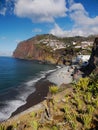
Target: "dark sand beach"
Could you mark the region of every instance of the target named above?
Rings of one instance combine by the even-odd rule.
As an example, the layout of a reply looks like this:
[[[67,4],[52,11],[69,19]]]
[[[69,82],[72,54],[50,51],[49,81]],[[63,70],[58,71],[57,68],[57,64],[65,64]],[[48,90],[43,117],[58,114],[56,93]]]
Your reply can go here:
[[[28,96],[28,97],[26,101],[27,101],[26,104],[25,104],[17,109],[16,111],[12,113],[11,117],[12,117],[22,112],[35,105],[43,101],[47,95],[49,91],[49,86],[53,84],[54,83],[50,83],[48,80],[42,79],[41,80],[37,82],[35,86],[36,90],[35,92]]]

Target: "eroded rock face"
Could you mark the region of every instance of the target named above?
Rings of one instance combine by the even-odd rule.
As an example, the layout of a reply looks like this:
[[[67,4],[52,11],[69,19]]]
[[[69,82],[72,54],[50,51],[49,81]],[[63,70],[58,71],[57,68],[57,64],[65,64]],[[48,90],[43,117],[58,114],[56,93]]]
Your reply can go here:
[[[82,70],[85,74],[86,75],[92,74],[90,73],[94,70],[97,70],[95,71],[97,74],[98,66],[98,37],[94,39],[96,40],[94,41],[92,50],[91,55],[89,60],[89,64],[84,68],[81,68],[81,72]]]
[[[53,51],[53,47],[52,49],[49,45],[47,47],[47,44],[45,44],[39,43],[39,38],[37,37],[32,38],[30,39],[19,43],[17,47],[13,53],[13,57],[21,59],[34,60],[38,60],[43,62],[47,62],[57,64],[60,56],[61,56],[62,50]],[[61,62],[60,60],[59,63]]]
[[[37,41],[35,38],[31,40],[27,40],[19,43],[16,49],[13,54],[13,55],[15,58],[26,59],[33,59],[38,58],[39,54],[40,53],[35,49],[37,49],[35,45],[37,42]],[[37,53],[35,52],[37,51]]]

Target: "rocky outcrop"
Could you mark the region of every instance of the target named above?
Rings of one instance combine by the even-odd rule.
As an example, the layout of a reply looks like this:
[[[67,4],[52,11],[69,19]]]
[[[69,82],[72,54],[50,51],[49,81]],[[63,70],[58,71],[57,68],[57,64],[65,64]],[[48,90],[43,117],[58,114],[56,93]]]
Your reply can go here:
[[[56,49],[54,52],[54,47],[49,45],[49,41],[50,43],[48,36],[49,38],[49,35],[46,35],[42,36],[37,36],[27,40],[20,42],[17,47],[13,53],[13,57],[21,59],[34,60],[38,60],[44,62],[48,62],[53,63],[55,64],[60,63],[62,62],[61,57],[62,53],[62,49]],[[55,43],[56,45],[57,40],[55,40],[57,39],[53,40]],[[51,42],[52,43],[52,39]],[[61,44],[60,42],[59,44]]]
[[[39,35],[27,40],[20,42],[17,46],[17,47],[13,53],[13,57],[21,59],[32,60],[37,60],[45,63],[46,62],[56,64],[64,64],[68,65],[72,63],[72,59],[76,57],[76,56],[80,51],[82,54],[82,49],[76,49],[74,45],[73,47],[72,41],[76,40],[76,38],[77,37],[71,38],[58,38],[52,35],[48,34],[43,34],[45,35]],[[98,38],[96,38],[94,44],[94,48],[93,46],[91,57],[89,61],[89,65],[87,66],[86,70],[83,67],[84,71],[83,69],[84,72],[85,70],[87,74],[91,73],[94,68],[95,68],[97,61],[97,46],[96,42],[98,42]],[[79,43],[78,42],[80,38],[75,42]],[[82,40],[85,39],[84,37]]]
[[[98,37],[96,38],[95,39],[93,45],[92,51],[91,54],[89,61],[89,64],[84,68],[79,69],[84,72],[85,75],[87,75],[91,74],[92,70],[93,71],[98,74]]]

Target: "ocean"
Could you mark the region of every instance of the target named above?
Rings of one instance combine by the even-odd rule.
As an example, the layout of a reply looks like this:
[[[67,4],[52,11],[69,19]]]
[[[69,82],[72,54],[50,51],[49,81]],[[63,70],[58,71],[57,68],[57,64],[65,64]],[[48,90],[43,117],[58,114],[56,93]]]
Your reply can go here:
[[[8,119],[15,110],[22,105],[26,103],[26,100],[28,96],[36,90],[35,86],[36,82],[43,78],[49,73],[56,70],[56,66],[55,65],[47,64],[41,64],[40,62],[36,61],[30,61],[17,59],[10,57],[0,57],[0,122],[5,120]]]

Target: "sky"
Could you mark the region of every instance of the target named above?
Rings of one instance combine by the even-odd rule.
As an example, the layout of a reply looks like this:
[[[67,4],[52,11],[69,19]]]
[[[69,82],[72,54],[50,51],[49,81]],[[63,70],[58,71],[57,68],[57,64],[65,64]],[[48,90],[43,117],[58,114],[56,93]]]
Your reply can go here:
[[[55,35],[59,37],[82,36],[87,36],[91,35],[98,34],[98,0],[0,0],[0,56],[7,56],[5,55],[11,56],[16,47],[19,42],[30,38],[40,34],[51,34]]]

